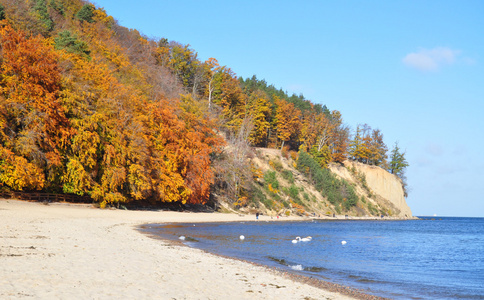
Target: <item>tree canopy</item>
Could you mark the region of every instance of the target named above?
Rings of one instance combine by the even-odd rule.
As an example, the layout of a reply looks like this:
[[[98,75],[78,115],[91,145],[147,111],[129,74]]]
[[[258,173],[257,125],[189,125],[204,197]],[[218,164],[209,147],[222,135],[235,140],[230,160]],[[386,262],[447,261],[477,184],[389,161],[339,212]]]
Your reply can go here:
[[[393,173],[402,177],[408,164],[396,144],[388,163],[382,131],[358,124],[354,136],[344,122],[340,112],[312,102],[301,95],[291,95],[256,77],[241,79],[227,66],[221,66],[214,57],[201,62],[195,50],[187,45],[165,39],[150,39],[133,30],[122,27],[101,8],[81,0],[54,0],[16,1],[0,0],[0,188],[18,191],[40,191],[87,195],[104,206],[122,203],[206,203],[211,197],[215,188],[233,190],[229,194],[237,198],[247,194],[250,167],[247,162],[248,146],[269,147],[304,153],[324,169],[331,163],[341,163],[348,158],[389,169]],[[238,150],[228,154],[224,147]]]

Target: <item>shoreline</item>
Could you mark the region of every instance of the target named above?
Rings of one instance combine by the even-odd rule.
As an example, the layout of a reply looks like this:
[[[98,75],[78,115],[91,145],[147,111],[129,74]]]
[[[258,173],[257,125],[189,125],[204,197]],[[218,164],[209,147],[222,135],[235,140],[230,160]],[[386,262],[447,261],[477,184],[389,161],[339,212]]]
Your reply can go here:
[[[176,244],[164,239],[155,239],[138,231],[137,226],[150,223],[175,223],[255,221],[253,216],[216,213],[200,213],[161,211],[130,211],[93,208],[90,204],[53,203],[46,205],[36,202],[30,202],[8,199],[0,199],[0,218],[2,225],[0,236],[0,298],[16,299],[31,298],[44,299],[51,298],[142,299],[225,299],[229,293],[232,299],[381,299],[351,288],[305,277],[230,257],[219,256],[202,250]],[[271,221],[308,220],[301,217],[283,217],[278,220],[267,216],[260,216],[260,221]]]
[[[298,274],[289,270],[284,270],[278,267],[273,267],[252,261],[243,259],[241,258],[214,253],[203,249],[192,247],[210,255],[213,255],[232,260],[236,260],[242,262],[256,266],[264,269],[268,272],[288,279],[297,282],[309,285],[314,287],[350,297],[351,299],[372,300],[384,300],[389,298],[382,297],[366,293],[362,290],[345,285],[331,282],[325,280]],[[170,243],[175,246],[193,248],[180,241],[167,239],[157,236],[152,236],[151,238]],[[147,236],[151,236],[147,233],[141,233]],[[339,299],[338,297],[333,299]]]

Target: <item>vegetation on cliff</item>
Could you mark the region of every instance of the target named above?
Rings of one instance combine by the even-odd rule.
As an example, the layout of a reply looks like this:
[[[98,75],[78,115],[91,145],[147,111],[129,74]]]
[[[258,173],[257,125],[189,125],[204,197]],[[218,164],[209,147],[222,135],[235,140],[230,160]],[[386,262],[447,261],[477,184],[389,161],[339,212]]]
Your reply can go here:
[[[348,211],[358,200],[349,184],[333,178],[327,168],[329,163],[339,163],[349,159],[387,168],[403,179],[407,164],[396,144],[389,165],[382,133],[366,125],[358,126],[353,136],[340,113],[296,95],[291,96],[256,78],[239,79],[229,67],[219,65],[216,59],[199,60],[196,52],[187,45],[164,39],[155,40],[121,26],[101,8],[82,0],[47,0],[23,1],[0,0],[0,189],[15,191],[39,191],[87,195],[102,206],[123,203],[181,203],[200,204],[224,202],[236,207],[248,205],[246,199],[253,198],[270,206],[256,186],[259,179],[268,182],[267,189],[277,190],[274,173],[260,174],[249,159],[253,153],[252,147],[276,148],[297,160],[298,169],[309,177],[331,204]],[[298,207],[296,187],[288,187],[288,193],[294,200],[286,205]]]

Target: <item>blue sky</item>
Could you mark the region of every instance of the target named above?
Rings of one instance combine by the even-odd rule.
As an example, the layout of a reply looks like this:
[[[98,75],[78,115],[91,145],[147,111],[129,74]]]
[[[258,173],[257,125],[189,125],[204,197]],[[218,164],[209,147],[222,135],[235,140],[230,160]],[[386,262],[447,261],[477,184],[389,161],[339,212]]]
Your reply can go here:
[[[330,110],[340,110],[346,124],[355,129],[357,124],[365,123],[382,131],[389,149],[397,141],[406,154],[410,167],[406,170],[410,192],[407,201],[415,215],[464,216],[484,217],[484,157],[481,153],[484,145],[484,1],[296,1],[157,1],[95,0],[95,4],[106,9],[121,25],[138,30],[150,38],[164,38],[191,45],[202,61],[214,56],[221,65],[229,66],[237,75],[245,78],[254,75],[290,93],[302,94],[313,102],[327,105]]]

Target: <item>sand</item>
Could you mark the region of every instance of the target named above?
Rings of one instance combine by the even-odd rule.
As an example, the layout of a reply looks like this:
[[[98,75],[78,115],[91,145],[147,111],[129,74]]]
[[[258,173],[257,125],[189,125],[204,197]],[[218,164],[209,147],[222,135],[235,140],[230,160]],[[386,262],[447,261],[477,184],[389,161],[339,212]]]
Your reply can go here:
[[[97,209],[87,205],[52,203],[48,205],[40,203],[11,200],[0,200],[0,299],[353,299],[348,296],[306,284],[274,270],[246,262],[210,254],[200,250],[149,237],[137,231],[136,226],[146,223],[232,221],[255,220],[254,216],[241,216],[233,214],[211,213],[191,213],[160,211],[136,211]],[[272,220],[267,216],[260,216],[261,220]]]

